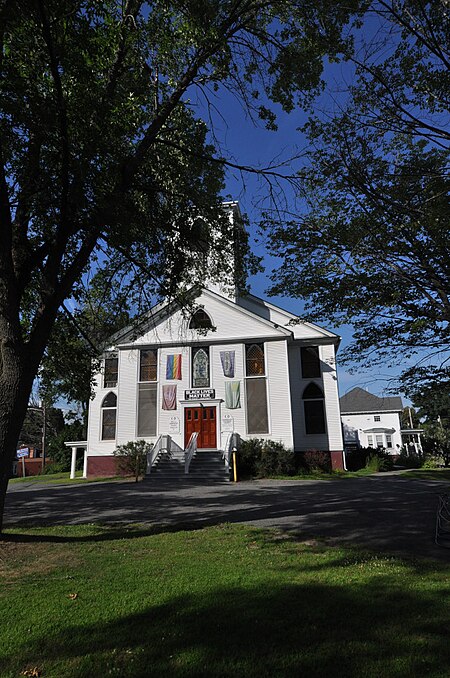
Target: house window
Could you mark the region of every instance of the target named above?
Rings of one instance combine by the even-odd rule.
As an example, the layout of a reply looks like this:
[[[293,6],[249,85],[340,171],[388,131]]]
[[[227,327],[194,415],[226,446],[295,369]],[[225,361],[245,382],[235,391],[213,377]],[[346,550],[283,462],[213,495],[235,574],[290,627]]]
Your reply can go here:
[[[377,448],[383,448],[384,446],[383,436],[382,434],[378,434],[375,436],[376,444]]]
[[[380,415],[374,415],[374,422],[380,422],[381,420],[381,419]]]
[[[156,436],[157,418],[157,383],[142,383],[138,385],[138,411],[137,434],[138,437],[143,437]]]
[[[245,346],[246,358],[246,376],[248,377],[265,375],[265,369],[264,348],[263,344],[249,344]]]
[[[210,383],[209,366],[209,347],[199,347],[192,350],[192,388],[202,388],[209,387]]]
[[[189,325],[189,329],[212,329],[213,327],[211,319],[209,315],[202,309],[198,309],[191,317]]]
[[[247,430],[248,434],[264,434],[269,433],[266,380],[263,376],[263,378],[246,378],[246,396],[247,418]]]
[[[111,392],[104,397],[101,407],[102,409],[102,417],[101,440],[114,440],[116,436],[116,425],[117,403],[117,396]]]
[[[388,449],[392,449],[393,445],[392,444],[392,437],[390,434],[386,434],[386,446]]]
[[[301,354],[302,376],[304,378],[317,378],[321,376],[321,372],[319,352],[319,348],[316,346],[309,346],[307,347],[301,347]]]
[[[311,383],[304,389],[302,398],[303,398],[306,434],[324,434],[326,431],[325,417],[324,398],[323,392],[320,387],[313,383]]]
[[[373,437],[372,435],[368,435],[367,438],[368,443],[368,447],[373,447]]]
[[[140,361],[139,382],[153,382],[157,380],[157,360],[158,354],[156,349],[152,349],[148,350],[140,350]]]
[[[104,360],[104,388],[112,388],[117,386],[118,376],[118,358],[117,354],[108,354]]]

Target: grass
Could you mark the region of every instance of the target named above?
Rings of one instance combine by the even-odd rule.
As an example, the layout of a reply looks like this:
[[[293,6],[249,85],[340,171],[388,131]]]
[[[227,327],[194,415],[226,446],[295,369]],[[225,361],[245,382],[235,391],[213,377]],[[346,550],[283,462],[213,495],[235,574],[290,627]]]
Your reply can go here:
[[[432,480],[445,481],[450,481],[450,468],[444,468],[440,469],[417,469],[405,471],[401,476],[402,477],[418,479]]]
[[[30,476],[15,478],[11,478],[9,481],[10,484],[45,484],[78,483],[101,482],[108,482],[129,480],[129,478],[124,478],[123,476],[82,478],[82,471],[76,471],[76,476],[74,479],[70,479],[70,472],[63,472],[59,473]]]
[[[319,470],[315,471],[306,472],[302,474],[297,474],[292,476],[284,475],[271,476],[270,479],[287,480],[327,480],[342,479],[358,477],[364,477],[375,473],[370,469],[364,468],[355,472],[345,471],[324,472]]]
[[[277,532],[227,525],[187,532],[153,532],[145,527],[117,528],[88,525],[39,529],[8,530],[0,547],[0,677],[15,678],[35,668],[44,678],[115,676],[138,678],[148,676],[262,678],[302,676],[348,678],[423,678],[449,678],[450,648],[448,641],[450,580],[447,566],[429,561],[407,561],[348,548],[331,547],[314,540],[304,544]]]

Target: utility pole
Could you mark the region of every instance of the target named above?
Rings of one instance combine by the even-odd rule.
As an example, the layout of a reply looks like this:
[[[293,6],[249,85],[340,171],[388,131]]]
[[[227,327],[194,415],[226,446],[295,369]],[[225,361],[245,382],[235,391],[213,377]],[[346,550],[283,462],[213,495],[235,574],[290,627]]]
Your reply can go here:
[[[45,400],[41,400],[42,410],[42,415],[43,419],[42,424],[42,472],[43,474],[45,469],[46,447],[46,407]]]

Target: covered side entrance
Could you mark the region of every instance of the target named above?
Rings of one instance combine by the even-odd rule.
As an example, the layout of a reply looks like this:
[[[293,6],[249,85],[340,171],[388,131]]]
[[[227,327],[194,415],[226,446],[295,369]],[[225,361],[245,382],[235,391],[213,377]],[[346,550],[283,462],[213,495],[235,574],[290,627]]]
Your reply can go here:
[[[186,447],[193,432],[198,432],[197,447],[200,449],[217,449],[216,418],[216,406],[201,406],[199,407],[185,407],[185,447]]]

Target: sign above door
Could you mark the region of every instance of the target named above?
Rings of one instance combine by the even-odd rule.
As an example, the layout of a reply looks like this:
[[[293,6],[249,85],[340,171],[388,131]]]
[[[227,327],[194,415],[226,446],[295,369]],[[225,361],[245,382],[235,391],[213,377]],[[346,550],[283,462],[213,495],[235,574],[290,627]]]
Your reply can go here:
[[[185,390],[185,400],[206,400],[215,399],[215,389],[202,389],[198,388],[196,389]]]

